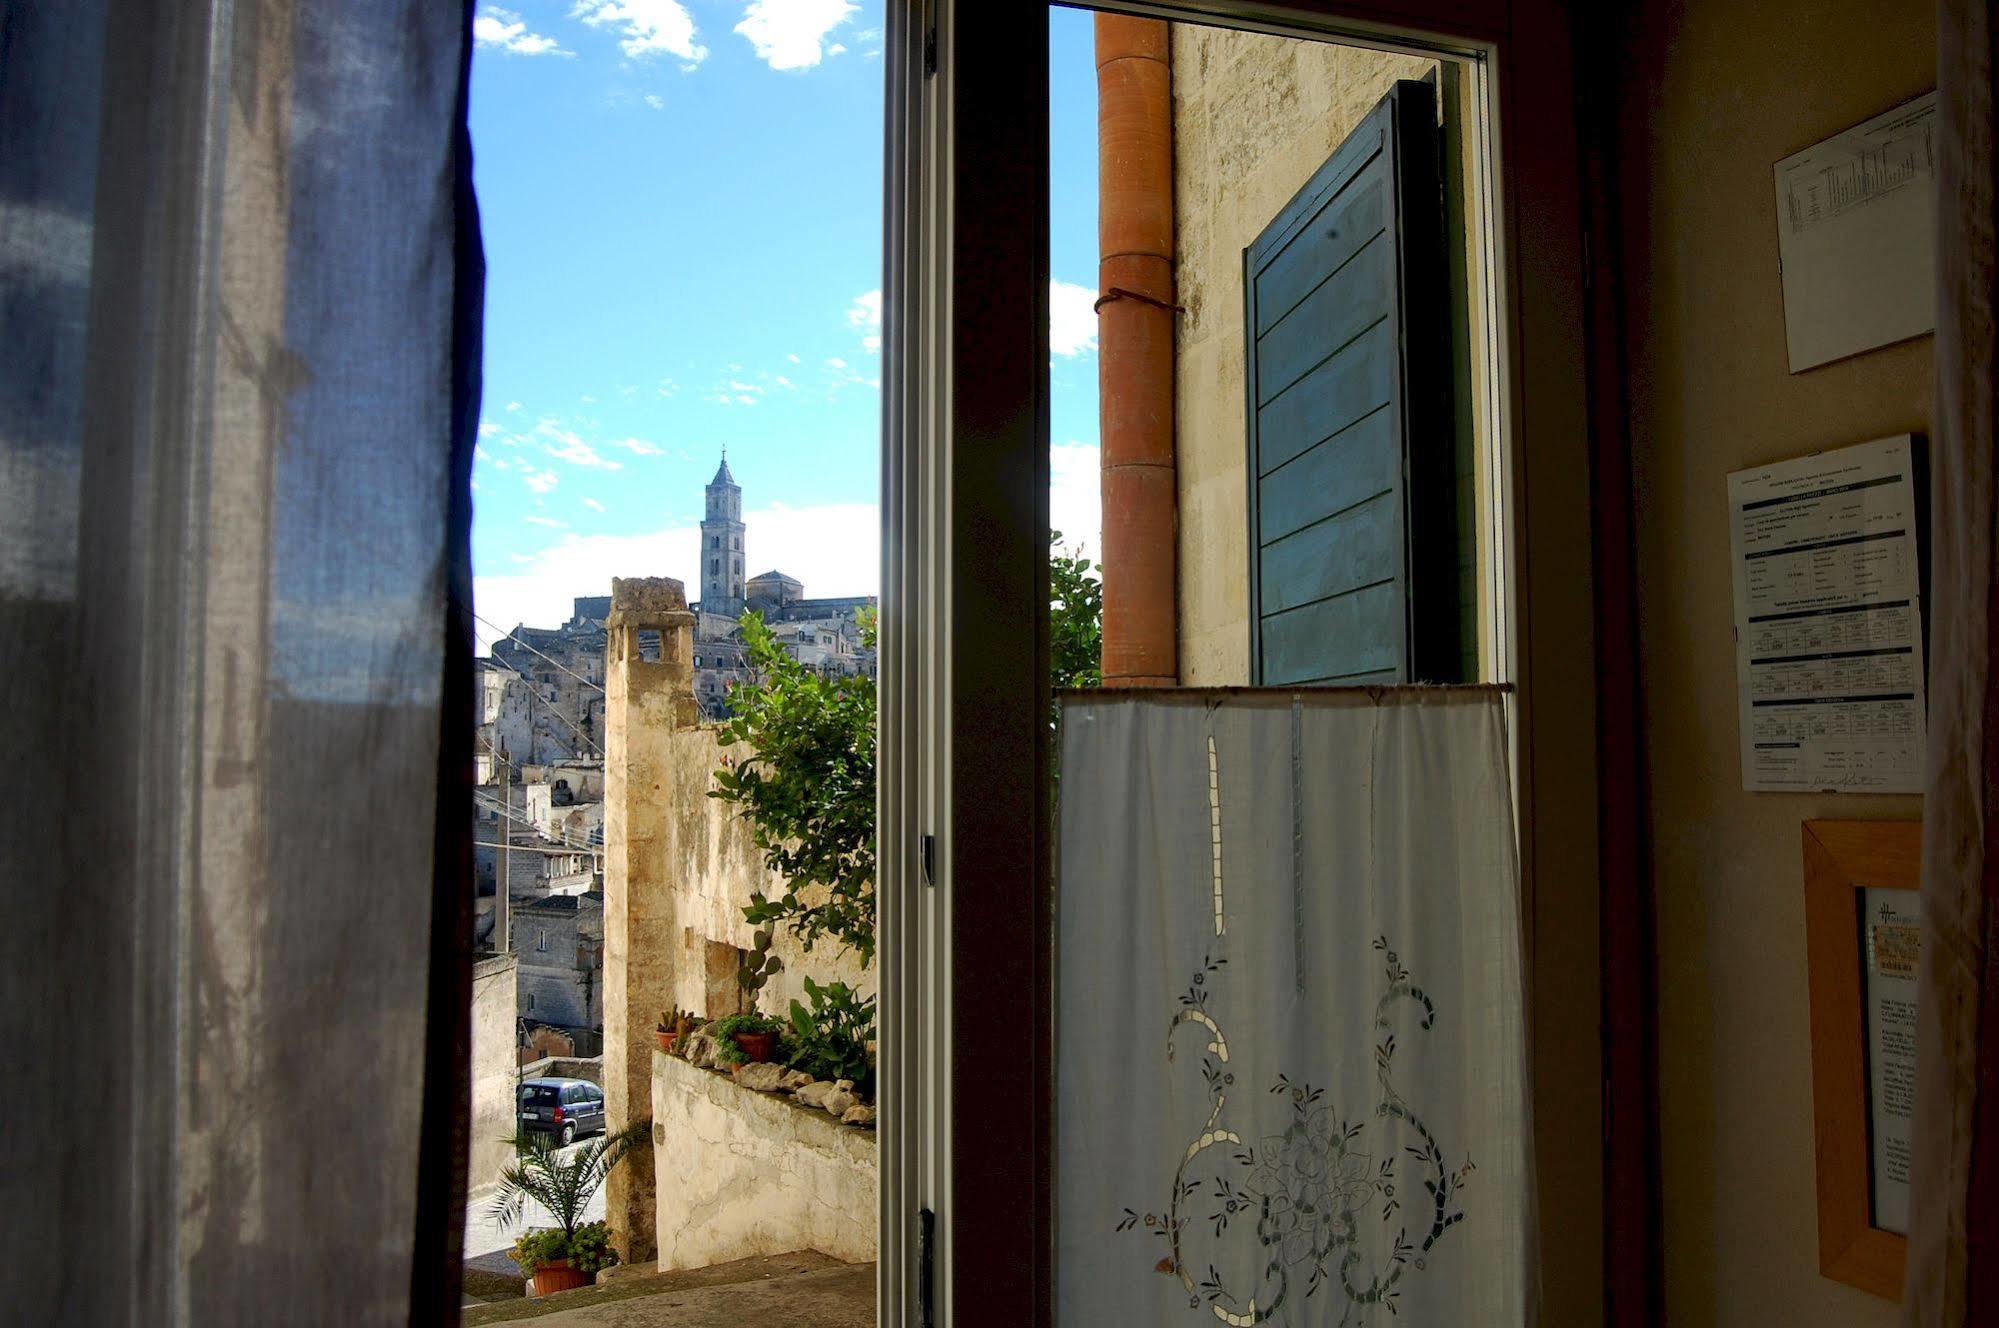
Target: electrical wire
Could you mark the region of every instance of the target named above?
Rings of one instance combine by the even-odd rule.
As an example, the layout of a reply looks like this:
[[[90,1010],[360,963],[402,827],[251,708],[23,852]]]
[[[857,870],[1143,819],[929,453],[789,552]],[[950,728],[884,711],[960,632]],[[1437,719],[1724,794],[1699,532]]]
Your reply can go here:
[[[502,634],[501,639],[510,639],[551,664],[559,670],[583,684],[603,693],[603,687],[568,668],[511,631],[500,628],[497,624],[474,612],[475,619],[492,630]]]

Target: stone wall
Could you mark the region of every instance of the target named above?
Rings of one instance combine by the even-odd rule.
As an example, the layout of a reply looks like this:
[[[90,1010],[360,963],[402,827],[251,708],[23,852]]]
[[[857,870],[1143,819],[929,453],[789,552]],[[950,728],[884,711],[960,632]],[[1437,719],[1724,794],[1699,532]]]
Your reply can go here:
[[[665,1002],[712,1017],[735,1012],[734,964],[721,965],[715,946],[741,951],[752,948],[755,929],[743,920],[742,910],[754,892],[778,893],[782,879],[764,868],[748,822],[733,805],[708,796],[723,758],[741,754],[720,746],[720,727],[705,724],[672,733],[668,741],[667,813],[675,822],[674,849],[661,882],[671,915],[671,982]],[[782,1016],[793,998],[803,999],[802,978],[809,975],[819,982],[842,981],[872,995],[875,975],[851,954],[836,954],[837,942],[823,941],[808,955],[789,933],[779,933],[772,948],[784,965],[759,993],[757,1008]]]
[[[517,1056],[516,1007],[517,960],[511,954],[478,961],[474,966],[471,1013],[471,1106],[467,1189],[475,1189],[496,1181],[512,1154],[504,1141],[513,1134]]]
[[[877,1147],[873,1130],[841,1124],[825,1112],[738,1086],[731,1077],[655,1051],[653,1057],[654,1164],[660,1205],[658,1263],[661,1271],[703,1267],[731,1260],[809,1248],[849,1262],[873,1262],[877,1247]]]
[[[1177,334],[1176,388],[1179,543],[1180,681],[1186,685],[1239,685],[1249,682],[1249,660],[1243,252],[1398,79],[1422,79],[1436,69],[1436,61],[1393,53],[1175,23],[1172,38],[1177,287],[1185,312]]]
[[[736,1012],[741,999],[734,974],[754,935],[740,912],[755,891],[777,891],[778,880],[764,869],[747,822],[729,805],[708,796],[724,754],[717,726],[700,724],[693,688],[691,614],[674,606],[680,587],[671,581],[617,581],[612,614],[606,731],[604,1052],[606,1099],[613,1129],[650,1111],[654,1022],[675,1005],[712,1018]],[[808,958],[793,939],[781,935],[774,949],[785,965],[759,995],[758,1007],[781,1016],[809,973],[817,981],[845,981],[871,994],[874,975],[826,942]],[[637,1260],[650,1256],[655,1215],[652,1176],[645,1166],[625,1166],[615,1172],[607,1197],[612,1225]],[[646,661],[637,648],[638,628],[662,629],[661,659]]]

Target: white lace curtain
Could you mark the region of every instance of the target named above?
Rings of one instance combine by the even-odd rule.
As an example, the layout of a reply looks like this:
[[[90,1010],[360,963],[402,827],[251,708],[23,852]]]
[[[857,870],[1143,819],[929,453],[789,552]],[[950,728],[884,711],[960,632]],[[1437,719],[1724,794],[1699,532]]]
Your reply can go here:
[[[16,1118],[0,1185],[10,1323],[201,1325],[434,1321],[455,1310],[453,1152],[460,1094],[462,878],[440,850],[439,754],[464,743],[467,426],[476,412],[478,257],[461,124],[469,13],[450,0],[5,0],[0,17],[0,775],[13,825],[0,841],[9,927],[0,980]],[[443,823],[466,825],[450,791]]]
[[[1533,1197],[1523,1021],[1517,873],[1501,693],[1486,688],[1270,693],[1137,692],[1084,694],[1063,703],[1057,912],[1056,1323],[1064,1328],[1124,1324],[1526,1324],[1534,1304]]]

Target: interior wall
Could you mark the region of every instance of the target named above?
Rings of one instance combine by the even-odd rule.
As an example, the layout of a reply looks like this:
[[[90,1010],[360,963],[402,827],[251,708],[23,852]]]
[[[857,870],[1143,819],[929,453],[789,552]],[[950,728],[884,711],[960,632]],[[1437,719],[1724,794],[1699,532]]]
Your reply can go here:
[[[1640,636],[1657,932],[1659,1084],[1666,1322],[1721,1325],[1891,1325],[1896,1306],[1819,1276],[1800,823],[1813,817],[1916,818],[1919,798],[1744,793],[1738,754],[1726,476],[1736,469],[1927,426],[1932,391],[1929,337],[1792,376],[1787,369],[1772,168],[1777,160],[1934,86],[1933,14],[1921,0],[1870,0],[1828,6],[1815,0],[1655,0],[1640,7],[1625,40],[1619,137]]]

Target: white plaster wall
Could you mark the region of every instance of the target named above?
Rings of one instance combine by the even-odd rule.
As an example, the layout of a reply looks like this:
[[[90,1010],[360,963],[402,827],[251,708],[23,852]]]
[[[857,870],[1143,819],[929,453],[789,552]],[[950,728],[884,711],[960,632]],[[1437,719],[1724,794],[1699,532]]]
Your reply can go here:
[[[658,1266],[661,1271],[698,1268],[745,1257],[811,1249],[852,1263],[876,1259],[877,1149],[874,1131],[840,1124],[825,1112],[798,1106],[785,1097],[741,1089],[726,1075],[698,1068],[655,1051],[653,1058],[654,1160],[658,1202]]]
[[[516,1073],[516,1043],[517,959],[510,955],[478,961],[474,967],[471,1010],[471,1111],[467,1188],[476,1188],[496,1181],[512,1154],[504,1141],[513,1134]]]

